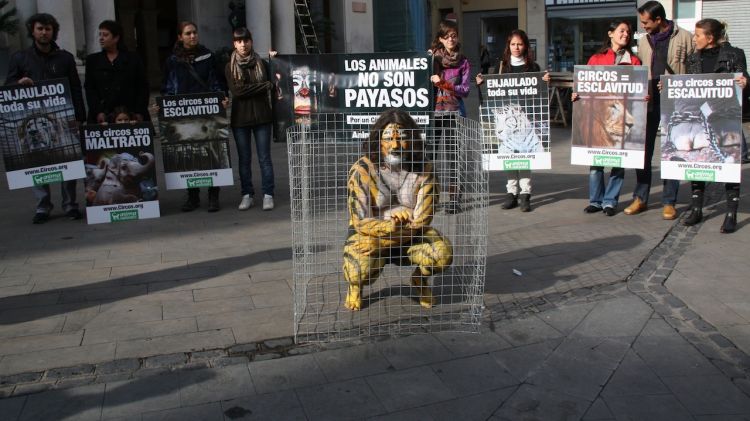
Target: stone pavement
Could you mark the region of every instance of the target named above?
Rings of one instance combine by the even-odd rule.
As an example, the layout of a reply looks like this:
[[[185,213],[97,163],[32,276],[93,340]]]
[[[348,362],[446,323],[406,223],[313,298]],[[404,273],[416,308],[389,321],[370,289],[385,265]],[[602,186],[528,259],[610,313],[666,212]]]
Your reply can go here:
[[[657,204],[661,187],[654,187],[651,210],[635,217],[582,214],[587,201],[587,168],[568,166],[568,130],[556,129],[553,135],[554,170],[534,173],[533,213],[500,210],[504,180],[498,173],[492,176],[485,319],[481,334],[442,333],[369,339],[325,345],[295,345],[289,338],[292,332],[288,182],[283,145],[274,145],[277,180],[277,210],[237,212],[238,187],[222,189],[223,211],[209,215],[202,209],[186,215],[179,212],[180,192],[162,191],[162,219],[93,226],[59,217],[42,226],[30,225],[34,203],[28,190],[8,192],[3,180],[0,189],[3,241],[0,252],[0,398],[1,419],[329,419],[352,418],[405,419],[745,419],[750,417],[747,344],[750,288],[741,283],[748,241],[747,213],[741,213],[742,228],[735,235],[718,235],[721,214],[692,229],[661,220]],[[635,174],[628,170],[621,198],[627,204]],[[682,188],[681,203],[687,202],[687,188]],[[723,213],[721,200],[712,208]],[[715,203],[721,192],[711,190]]]

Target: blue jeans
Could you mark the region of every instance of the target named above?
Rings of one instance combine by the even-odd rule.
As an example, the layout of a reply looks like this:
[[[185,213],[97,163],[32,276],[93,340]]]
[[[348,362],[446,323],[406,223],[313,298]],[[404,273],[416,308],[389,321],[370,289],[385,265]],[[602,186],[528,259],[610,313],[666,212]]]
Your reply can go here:
[[[651,106],[654,108],[647,113],[646,138],[645,144],[644,169],[636,169],[636,174],[637,182],[634,190],[633,197],[638,197],[644,204],[648,203],[650,193],[652,172],[652,162],[657,134],[660,122],[660,114],[658,89],[654,89],[655,93],[652,93]],[[679,180],[663,179],[662,203],[665,205],[674,205],[677,199],[679,184]]]
[[[589,197],[591,205],[599,207],[610,207],[615,208],[617,207],[620,191],[624,181],[624,176],[625,172],[624,168],[612,168],[610,174],[608,183],[605,189],[604,172],[604,167],[590,166],[589,183]]]
[[[62,199],[62,207],[65,212],[67,212],[73,209],[78,209],[78,203],[76,202],[77,184],[77,180],[70,180],[61,182],[60,184]],[[39,186],[33,186],[31,189],[34,195],[37,200],[36,213],[49,214],[53,206],[51,199],[50,185],[43,185]]]
[[[258,159],[261,171],[262,185],[263,194],[273,196],[274,192],[274,176],[270,150],[271,134],[271,123],[254,126],[242,127],[234,127],[232,128],[238,152],[239,164],[239,171],[242,195],[247,195],[254,196],[255,191],[252,183],[251,162],[252,155],[251,144],[251,133],[255,140]]]

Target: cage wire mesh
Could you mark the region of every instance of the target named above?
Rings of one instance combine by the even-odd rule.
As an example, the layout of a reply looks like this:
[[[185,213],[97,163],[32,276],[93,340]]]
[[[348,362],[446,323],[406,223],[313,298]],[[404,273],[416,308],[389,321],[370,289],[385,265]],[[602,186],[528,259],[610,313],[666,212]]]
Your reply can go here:
[[[365,144],[377,114],[317,114],[310,125],[296,125],[287,130],[293,234],[294,329],[296,342],[334,341],[374,335],[442,331],[478,331],[480,322],[487,250],[488,175],[482,168],[481,129],[479,123],[453,114],[423,113],[414,117],[418,124],[416,129],[386,127],[377,133],[389,140],[393,151],[382,151],[379,135],[374,146]],[[361,310],[347,309],[349,286],[361,282]],[[402,161],[397,165],[381,165],[394,162],[385,155],[397,155]]]

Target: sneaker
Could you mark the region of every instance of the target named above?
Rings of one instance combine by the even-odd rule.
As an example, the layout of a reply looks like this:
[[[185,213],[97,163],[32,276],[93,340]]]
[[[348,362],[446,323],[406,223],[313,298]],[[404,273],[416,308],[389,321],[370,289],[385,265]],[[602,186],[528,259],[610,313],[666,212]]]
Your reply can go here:
[[[275,207],[274,206],[273,196],[272,196],[265,194],[263,200],[263,204],[262,208],[265,212],[267,210],[271,210]]]
[[[35,214],[32,220],[33,224],[42,224],[48,221],[49,217],[49,214],[43,213],[35,213]]]
[[[243,196],[241,202],[238,207],[238,210],[242,211],[247,210],[253,206],[254,205],[254,201],[253,197],[248,194],[244,195]]]
[[[590,214],[600,212],[602,211],[602,208],[599,207],[594,205],[588,205],[585,209],[584,207],[584,212]]]
[[[603,208],[603,211],[606,216],[614,216],[616,213],[616,211],[614,207],[613,207],[608,206]]]
[[[82,214],[78,208],[73,208],[66,212],[66,216],[71,220],[78,220],[82,218]]]

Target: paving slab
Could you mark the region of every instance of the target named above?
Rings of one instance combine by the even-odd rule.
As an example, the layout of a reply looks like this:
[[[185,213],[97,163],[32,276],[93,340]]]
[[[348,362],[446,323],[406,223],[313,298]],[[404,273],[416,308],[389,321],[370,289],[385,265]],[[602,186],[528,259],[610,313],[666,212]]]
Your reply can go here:
[[[57,349],[28,352],[21,354],[6,355],[0,362],[0,375],[37,371],[58,367],[66,367],[78,365],[86,363],[98,363],[112,360],[115,356],[115,344],[100,344],[70,347]]]
[[[249,364],[250,373],[257,392],[261,394],[308,386],[324,384],[327,382],[325,376],[312,355],[303,355],[286,358],[266,361],[254,361]]]
[[[685,376],[663,377],[662,379],[669,389],[692,414],[699,415],[717,415],[750,414],[750,398],[723,375],[712,375],[710,376]]]
[[[610,410],[617,420],[636,420],[651,421],[674,420],[688,420],[692,418],[690,413],[672,394],[658,395],[641,395],[619,396],[604,397],[603,399]]]
[[[365,378],[377,397],[388,411],[396,411],[426,405],[457,397],[451,391],[429,367],[418,367],[395,371],[383,374],[369,376]]]
[[[179,373],[180,391],[180,400],[182,405],[186,406],[220,401],[255,394],[255,389],[246,363],[226,367],[201,370],[187,370]]]
[[[366,381],[360,378],[324,384],[323,385],[299,388],[295,391],[309,420],[328,420],[361,419],[382,414],[386,411]]]
[[[284,391],[248,396],[222,401],[221,404],[225,419],[236,420],[270,420],[274,419],[285,420],[305,419],[306,415],[300,402],[295,392],[290,390]]]
[[[197,421],[210,421],[223,420],[224,418],[220,402],[213,402],[205,404],[190,406],[151,412],[147,412],[142,415],[142,421],[182,421],[186,420]]]
[[[525,381],[531,373],[535,372],[538,367],[543,364],[556,347],[560,345],[561,340],[551,340],[543,342],[514,348],[496,352],[490,354],[493,358],[515,376],[518,381]]]
[[[312,354],[328,381],[340,381],[360,377],[383,373],[394,369],[390,362],[386,359],[375,344],[366,344],[363,345],[323,351]]]
[[[391,364],[394,368],[399,369],[407,368],[451,359],[454,355],[437,339],[431,335],[414,335],[393,340],[388,340],[377,343],[377,347],[383,355]]]
[[[483,354],[475,356],[467,357],[430,365],[433,370],[448,388],[452,391],[455,396],[460,397],[512,386],[520,384],[514,376],[487,354]]]
[[[99,420],[102,414],[102,402],[105,388],[105,384],[99,384],[61,390],[52,390],[36,394],[30,395],[19,420],[45,420],[49,419],[64,420]]]
[[[629,351],[616,370],[614,374],[607,384],[602,392],[602,396],[654,395],[670,393],[668,388],[647,364],[633,351]]]
[[[103,401],[102,418],[129,417],[138,417],[143,413],[180,407],[179,386],[178,374],[171,373],[153,377],[149,377],[111,383],[107,383]]]
[[[530,419],[546,420],[550,419],[561,420],[579,420],[591,403],[586,400],[555,391],[547,390],[540,386],[524,384],[515,391],[489,419],[506,421],[524,419]]]

